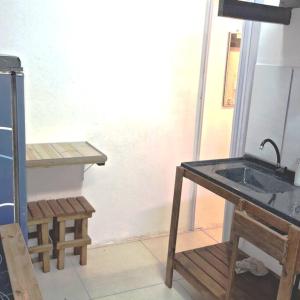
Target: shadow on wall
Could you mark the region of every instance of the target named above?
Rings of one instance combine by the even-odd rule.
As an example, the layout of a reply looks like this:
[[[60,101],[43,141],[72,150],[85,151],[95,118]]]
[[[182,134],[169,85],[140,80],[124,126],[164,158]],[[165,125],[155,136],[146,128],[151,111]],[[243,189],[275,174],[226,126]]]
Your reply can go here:
[[[64,166],[44,168],[27,168],[27,189],[28,201],[33,201],[45,199],[52,199],[56,198],[69,197],[81,195],[82,184],[84,177],[84,165],[76,165],[74,166]]]

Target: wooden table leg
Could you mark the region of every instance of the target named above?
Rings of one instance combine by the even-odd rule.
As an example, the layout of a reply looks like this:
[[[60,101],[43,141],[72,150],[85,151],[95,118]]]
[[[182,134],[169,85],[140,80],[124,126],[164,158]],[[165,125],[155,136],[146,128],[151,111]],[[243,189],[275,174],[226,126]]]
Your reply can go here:
[[[80,265],[86,265],[87,263],[87,245],[85,245],[81,247],[80,254]],[[82,220],[82,229],[81,227],[82,233],[82,237],[83,239],[87,239],[88,237],[88,219],[86,218]]]
[[[230,300],[232,295],[232,291],[234,283],[235,275],[235,268],[238,255],[239,247],[239,237],[237,236],[232,236],[233,241],[232,252],[230,261],[229,268],[228,285],[226,293],[225,300]]]
[[[48,223],[46,223],[41,225],[42,239],[42,245],[45,245],[49,244],[49,238]],[[45,273],[50,271],[50,262],[49,251],[45,252],[42,253],[43,268],[43,272],[45,272]]]
[[[57,263],[57,269],[61,270],[62,269],[64,268],[64,259],[65,249],[63,248],[59,248],[58,252]],[[59,223],[58,221],[59,237],[58,241],[61,242],[65,241],[65,221],[60,221]]]
[[[286,257],[284,263],[278,291],[277,300],[284,300],[291,299],[293,288],[296,270],[298,254],[300,247],[299,243],[300,237],[300,232],[298,228],[292,225],[290,228],[288,235],[288,244]]]
[[[173,202],[171,222],[169,241],[168,253],[166,273],[165,284],[170,288],[172,287],[173,275],[174,263],[174,259],[176,247],[177,234],[178,230],[178,224],[180,209],[181,197],[183,177],[184,173],[184,169],[181,167],[177,167],[176,171],[176,175],[174,191]]]

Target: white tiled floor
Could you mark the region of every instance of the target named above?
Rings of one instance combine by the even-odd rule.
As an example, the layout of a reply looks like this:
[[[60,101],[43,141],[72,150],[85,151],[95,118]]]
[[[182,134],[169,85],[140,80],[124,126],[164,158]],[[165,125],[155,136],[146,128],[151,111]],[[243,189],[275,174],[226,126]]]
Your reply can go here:
[[[133,300],[138,299],[147,300],[156,299],[154,300],[167,299],[173,300],[182,299],[200,299],[207,300],[204,296],[199,294],[186,282],[176,273],[174,277],[174,285],[172,289],[168,289],[164,284],[164,278],[168,241],[168,237],[158,237],[139,241],[97,248],[88,250],[88,262],[87,266],[79,266],[78,257],[70,256],[66,256],[65,270],[56,271],[55,260],[51,260],[51,272],[43,274],[38,263],[34,264],[38,280],[45,300],[76,300],[95,299],[118,300]],[[199,247],[215,243],[220,237],[220,229],[212,229],[205,231],[197,231],[185,233],[178,236],[177,251],[181,251]]]

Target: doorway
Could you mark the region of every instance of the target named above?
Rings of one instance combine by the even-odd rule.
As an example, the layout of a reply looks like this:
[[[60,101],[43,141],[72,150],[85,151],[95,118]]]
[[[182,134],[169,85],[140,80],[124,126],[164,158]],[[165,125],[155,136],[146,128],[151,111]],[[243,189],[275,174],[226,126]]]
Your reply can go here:
[[[228,158],[230,155],[231,137],[234,111],[235,107],[235,98],[237,83],[237,76],[239,67],[240,49],[244,21],[234,19],[218,17],[218,1],[212,0],[212,6],[210,28],[210,36],[207,54],[207,65],[205,79],[205,91],[203,99],[202,127],[200,133],[200,160]],[[203,230],[212,235],[217,239],[221,239],[224,219],[225,200],[210,192],[201,187],[197,187],[194,228]]]

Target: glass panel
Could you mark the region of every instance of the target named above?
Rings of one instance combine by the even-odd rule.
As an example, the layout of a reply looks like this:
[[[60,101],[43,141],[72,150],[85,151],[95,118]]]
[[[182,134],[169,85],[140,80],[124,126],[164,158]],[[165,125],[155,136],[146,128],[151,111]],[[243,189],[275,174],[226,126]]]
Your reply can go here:
[[[9,156],[7,157],[12,157],[12,131],[2,130],[0,128],[0,155]]]
[[[11,81],[10,76],[2,74],[0,74],[0,108],[1,106],[0,113],[0,127],[12,127],[11,110]]]
[[[13,161],[11,160],[0,156],[0,205],[4,203],[13,203]],[[2,216],[0,213],[0,220]]]

